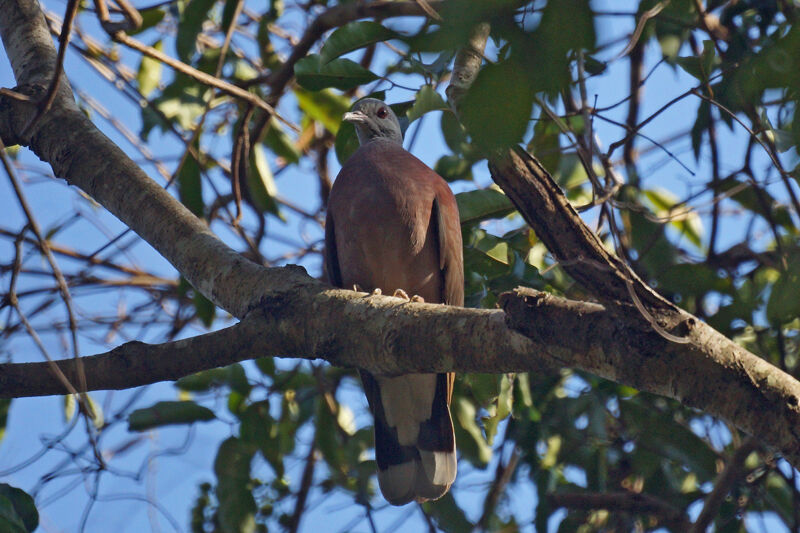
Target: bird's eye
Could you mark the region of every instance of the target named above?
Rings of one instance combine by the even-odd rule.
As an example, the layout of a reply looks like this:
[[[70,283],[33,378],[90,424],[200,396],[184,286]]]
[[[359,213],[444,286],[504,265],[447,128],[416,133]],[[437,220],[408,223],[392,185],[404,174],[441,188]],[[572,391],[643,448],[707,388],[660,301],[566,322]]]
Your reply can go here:
[[[377,110],[376,114],[378,118],[383,119],[387,117],[388,115],[388,111],[386,107],[381,107]]]

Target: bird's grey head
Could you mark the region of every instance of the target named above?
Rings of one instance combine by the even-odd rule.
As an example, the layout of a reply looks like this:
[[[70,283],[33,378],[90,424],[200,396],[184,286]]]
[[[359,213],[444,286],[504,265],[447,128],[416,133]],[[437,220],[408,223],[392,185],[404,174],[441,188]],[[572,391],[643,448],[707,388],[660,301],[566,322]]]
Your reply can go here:
[[[343,115],[343,120],[354,124],[360,145],[364,145],[374,139],[386,139],[402,145],[403,140],[400,124],[395,114],[389,106],[382,101],[372,98],[367,98],[356,102],[351,111]]]

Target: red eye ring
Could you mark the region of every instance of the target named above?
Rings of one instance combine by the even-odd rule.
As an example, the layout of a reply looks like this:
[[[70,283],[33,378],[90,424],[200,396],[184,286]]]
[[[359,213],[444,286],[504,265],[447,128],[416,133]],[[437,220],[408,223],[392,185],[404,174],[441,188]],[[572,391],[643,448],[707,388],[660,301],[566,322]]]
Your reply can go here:
[[[381,107],[377,110],[376,114],[378,118],[383,119],[387,117],[388,115],[388,111],[386,107]]]

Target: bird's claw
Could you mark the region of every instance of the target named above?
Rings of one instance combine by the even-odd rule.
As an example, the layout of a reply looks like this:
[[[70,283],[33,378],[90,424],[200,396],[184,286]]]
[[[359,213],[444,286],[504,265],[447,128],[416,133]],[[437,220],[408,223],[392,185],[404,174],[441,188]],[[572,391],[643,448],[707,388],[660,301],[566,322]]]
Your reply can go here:
[[[400,298],[407,300],[411,300],[410,299],[407,293],[402,289],[397,288],[399,289],[394,290],[393,297]]]
[[[399,288],[394,291],[393,296],[399,298],[409,301],[419,303],[424,303],[424,298],[418,295],[416,295],[409,297],[407,293],[402,289]]]

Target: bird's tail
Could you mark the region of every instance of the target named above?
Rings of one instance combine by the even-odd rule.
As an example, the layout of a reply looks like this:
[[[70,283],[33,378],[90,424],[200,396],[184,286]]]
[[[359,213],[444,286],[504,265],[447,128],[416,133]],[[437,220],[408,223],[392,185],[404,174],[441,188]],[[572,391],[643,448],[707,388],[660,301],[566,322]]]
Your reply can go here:
[[[379,484],[385,499],[393,505],[401,505],[414,501],[434,500],[444,496],[456,478],[457,464],[454,433],[448,402],[447,374],[412,375],[395,378],[376,378],[362,371],[362,379],[375,420],[375,449]]]

